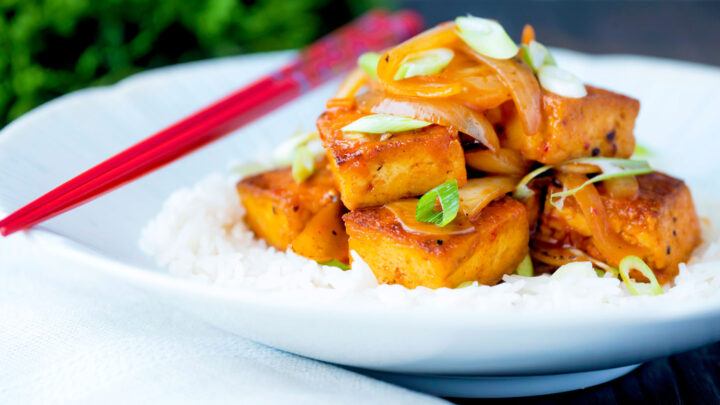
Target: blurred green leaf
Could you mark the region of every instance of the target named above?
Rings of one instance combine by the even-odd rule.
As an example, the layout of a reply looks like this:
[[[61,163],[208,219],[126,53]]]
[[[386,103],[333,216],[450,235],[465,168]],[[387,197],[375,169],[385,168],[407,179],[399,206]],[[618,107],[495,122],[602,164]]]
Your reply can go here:
[[[372,7],[393,5],[391,0],[211,0],[204,1],[170,0],[0,0],[0,127],[38,105],[62,94],[88,86],[110,84],[145,69],[194,60],[254,52],[301,47]]]

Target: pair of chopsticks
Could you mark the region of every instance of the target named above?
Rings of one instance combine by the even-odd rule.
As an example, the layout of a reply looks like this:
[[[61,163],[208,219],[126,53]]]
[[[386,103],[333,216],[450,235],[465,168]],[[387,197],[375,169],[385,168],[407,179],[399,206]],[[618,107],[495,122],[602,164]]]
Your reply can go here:
[[[422,29],[423,21],[415,12],[403,11],[392,14],[382,11],[371,11],[344,27],[326,36],[302,51],[295,60],[275,73],[267,76],[166,128],[77,176],[38,198],[0,221],[0,234],[7,236],[72,209],[101,195],[136,179],[209,143],[294,99],[353,66],[363,52],[383,49],[415,35]]]

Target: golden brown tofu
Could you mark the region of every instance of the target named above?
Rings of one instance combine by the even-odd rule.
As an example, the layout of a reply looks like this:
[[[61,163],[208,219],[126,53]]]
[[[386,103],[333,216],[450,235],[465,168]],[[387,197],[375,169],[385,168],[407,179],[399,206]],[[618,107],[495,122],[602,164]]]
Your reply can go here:
[[[461,187],[466,182],[466,173],[464,157],[457,131],[435,125],[416,130],[393,134],[387,139],[380,135],[371,134],[343,133],[341,128],[365,115],[348,109],[332,109],[321,115],[317,123],[318,129],[327,153],[331,169],[337,182],[342,201],[351,210],[363,207],[376,206],[403,198],[421,195],[447,180],[456,179]]]
[[[529,235],[524,205],[508,197],[504,197],[488,205],[474,218],[470,219],[470,232],[459,232],[451,234],[420,233],[406,228],[393,211],[385,207],[378,207],[355,210],[343,216],[350,239],[349,244],[351,250],[355,250],[372,269],[380,283],[401,284],[409,288],[420,286],[435,288],[445,287],[454,288],[466,281],[477,281],[481,284],[493,285],[500,281],[503,275],[513,272],[528,252]]]
[[[524,132],[518,116],[509,108],[505,108],[504,121],[504,133],[501,140],[503,147],[521,151],[526,159],[538,161],[544,164],[556,164],[572,158],[592,156],[599,156],[629,158],[634,151],[635,143],[633,132],[636,118],[639,111],[639,102],[633,98],[598,88],[586,86],[588,96],[581,98],[567,98],[543,90],[542,101],[542,121],[540,130],[536,134],[528,135]]]
[[[643,259],[650,266],[661,283],[669,282],[678,274],[678,264],[687,260],[694,249],[701,241],[699,223],[690,192],[683,181],[658,172],[637,176],[639,186],[637,195],[633,198],[611,198],[601,185],[598,189],[613,231],[619,234],[624,241],[647,252]],[[593,257],[616,267],[619,263],[610,261],[602,256],[593,243],[593,239],[586,220],[573,198],[567,198],[560,212],[547,202],[542,213],[538,233],[534,238],[558,245],[576,247]],[[555,186],[550,186],[549,192],[560,190]]]
[[[272,246],[280,250],[284,250],[291,246],[294,251],[303,256],[322,262],[335,259],[348,263],[347,236],[341,219],[342,208],[332,175],[325,162],[321,162],[316,172],[308,180],[299,184],[293,179],[290,168],[273,170],[243,179],[238,183],[237,188],[242,203],[246,211],[245,221],[253,232]]]

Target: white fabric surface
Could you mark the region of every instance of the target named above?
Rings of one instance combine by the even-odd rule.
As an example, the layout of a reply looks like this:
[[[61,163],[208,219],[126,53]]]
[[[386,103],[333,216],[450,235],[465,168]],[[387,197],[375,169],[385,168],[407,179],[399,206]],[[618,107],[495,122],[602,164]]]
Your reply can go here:
[[[313,404],[332,403],[445,403],[439,399],[410,391],[333,366],[285,353],[257,344],[220,330],[160,302],[149,293],[111,279],[98,270],[43,251],[23,234],[0,240],[0,403],[126,403],[304,403]]]

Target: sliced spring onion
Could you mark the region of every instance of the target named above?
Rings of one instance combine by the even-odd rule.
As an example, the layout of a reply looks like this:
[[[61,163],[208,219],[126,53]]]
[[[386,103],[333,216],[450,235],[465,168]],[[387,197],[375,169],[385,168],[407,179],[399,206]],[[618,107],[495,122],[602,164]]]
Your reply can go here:
[[[341,269],[344,270],[349,270],[350,266],[336,259],[335,259],[325,262],[318,262],[320,265],[336,267]]]
[[[524,61],[532,68],[535,73],[544,65],[556,66],[557,65],[555,60],[547,48],[539,42],[533,40],[527,45],[523,44],[521,47],[521,55]]]
[[[230,169],[231,173],[236,176],[242,179],[248,177],[258,174],[269,169],[268,165],[258,162],[248,162],[243,164],[233,165]]]
[[[311,176],[315,169],[314,155],[307,146],[301,145],[295,149],[292,165],[292,176],[297,183],[301,183]]]
[[[479,53],[492,58],[499,59],[509,59],[518,54],[518,47],[498,22],[492,20],[471,16],[465,17],[458,17],[455,21],[458,30],[457,34],[465,43]]]
[[[281,166],[287,166],[292,164],[294,159],[296,149],[301,146],[307,145],[310,141],[319,139],[319,134],[316,132],[302,132],[294,135],[278,146],[273,152],[273,160],[276,165]]]
[[[632,295],[659,295],[663,293],[663,290],[649,266],[639,257],[630,255],[622,259],[619,264],[619,271],[621,278]],[[634,269],[637,270],[643,274],[650,282],[648,283],[637,282],[629,277],[629,272]]]
[[[460,283],[456,288],[456,289],[468,287],[473,285],[477,281],[467,281]]]
[[[405,58],[394,76],[394,80],[400,80],[416,76],[431,75],[441,72],[450,62],[454,56],[454,52],[447,48],[437,48],[411,54]]]
[[[634,159],[639,159],[637,158],[644,159],[648,158],[653,155],[652,151],[648,148],[642,145],[638,144],[636,144],[634,152],[631,158]]]
[[[518,184],[513,194],[514,198],[520,200],[526,199],[534,194],[534,191],[528,187],[530,181],[549,170],[566,165],[583,164],[596,166],[603,173],[589,180],[581,186],[575,189],[551,194],[551,198],[556,197],[563,197],[571,195],[589,184],[608,179],[649,173],[653,171],[647,161],[616,158],[600,157],[589,157],[573,159],[557,165],[548,165],[542,166],[532,171],[522,178]]]
[[[452,179],[432,189],[422,196],[417,203],[415,216],[417,221],[436,224],[442,227],[448,224],[456,217],[459,210],[459,195],[458,191],[457,180]],[[439,198],[442,211],[436,211],[435,206]]]
[[[596,158],[580,158],[569,161],[566,163],[589,164],[598,167],[602,173],[593,177],[578,187],[560,192],[551,193],[550,198],[550,203],[557,208],[560,209],[554,200],[556,198],[564,198],[573,195],[579,190],[590,184],[605,180],[616,178],[645,174],[649,173],[653,171],[647,161],[615,158],[594,157]]]
[[[544,65],[539,68],[537,73],[539,82],[543,88],[558,95],[570,98],[580,98],[587,95],[586,89],[582,82],[573,74],[556,66],[548,65]]]
[[[370,76],[375,79],[378,79],[377,70],[377,66],[380,60],[381,56],[380,54],[373,52],[368,52],[361,55],[358,59],[358,65]]]
[[[521,276],[530,277],[534,276],[534,271],[533,267],[532,260],[528,253],[523,260],[516,269],[514,273]]]
[[[385,133],[402,132],[425,127],[431,125],[431,123],[410,118],[397,116],[386,114],[375,114],[364,116],[342,128],[342,132],[350,132],[371,133],[380,134]]]
[[[538,168],[532,171],[522,178],[516,187],[515,191],[513,193],[513,198],[519,200],[523,200],[530,197],[534,194],[534,191],[527,186],[529,182],[538,176],[551,169],[555,167],[554,165],[546,165]]]

